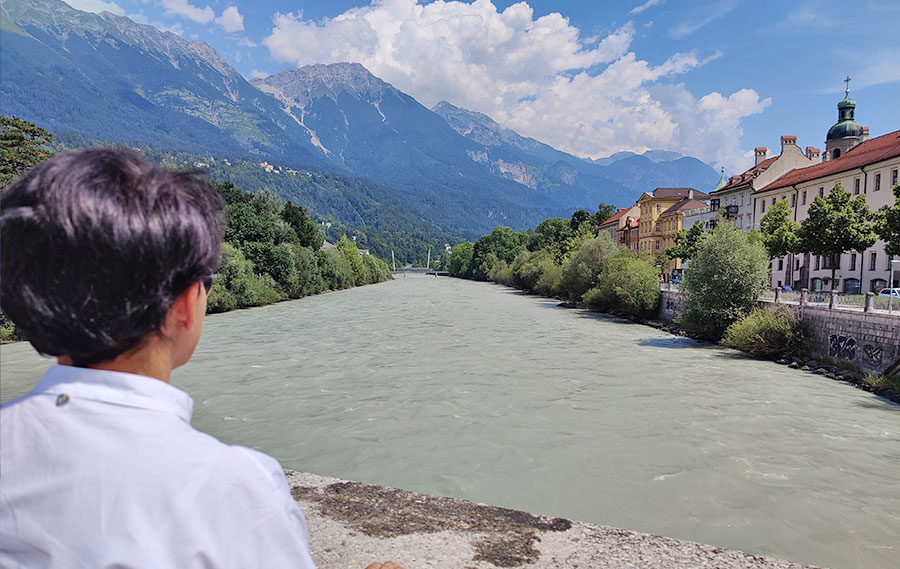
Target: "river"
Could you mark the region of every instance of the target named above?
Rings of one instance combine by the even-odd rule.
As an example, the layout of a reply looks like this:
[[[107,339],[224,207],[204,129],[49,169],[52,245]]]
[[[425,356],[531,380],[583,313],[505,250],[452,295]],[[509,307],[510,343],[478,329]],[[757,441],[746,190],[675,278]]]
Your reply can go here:
[[[206,318],[204,335],[192,362],[175,372],[172,383],[194,396],[194,425],[226,441],[255,447],[276,457],[285,467],[665,535],[840,569],[898,569],[900,546],[900,407],[869,394],[827,379],[590,312],[558,308],[554,300],[528,295],[494,284],[412,275],[389,282]],[[24,343],[0,348],[3,400],[28,390],[49,364]]]

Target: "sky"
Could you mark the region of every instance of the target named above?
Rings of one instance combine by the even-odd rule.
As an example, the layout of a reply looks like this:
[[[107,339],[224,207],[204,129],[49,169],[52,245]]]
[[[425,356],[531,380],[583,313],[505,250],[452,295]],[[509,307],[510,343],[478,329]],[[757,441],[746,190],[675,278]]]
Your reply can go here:
[[[754,146],[766,146],[771,157],[779,152],[781,134],[798,135],[797,145],[824,148],[825,133],[837,118],[836,103],[843,97],[847,75],[852,98],[857,101],[856,120],[869,128],[872,137],[900,129],[900,50],[895,37],[900,23],[900,0],[789,0],[628,0],[462,0],[327,0],[65,0],[76,8],[97,12],[107,10],[191,39],[206,41],[247,78],[264,77],[287,68],[317,63],[356,62],[429,108],[441,100],[491,116],[502,125],[578,156],[600,158],[618,151],[672,150],[700,158],[731,175],[752,167]]]

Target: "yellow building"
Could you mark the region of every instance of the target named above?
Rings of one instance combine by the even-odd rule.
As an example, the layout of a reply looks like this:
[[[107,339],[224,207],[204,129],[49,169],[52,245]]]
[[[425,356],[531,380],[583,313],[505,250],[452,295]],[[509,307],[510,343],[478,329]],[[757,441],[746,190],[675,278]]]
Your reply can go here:
[[[666,246],[674,245],[674,236],[680,228],[682,214],[662,216],[671,208],[682,201],[696,201],[703,205],[702,200],[709,200],[709,195],[692,188],[657,188],[649,193],[645,193],[638,199],[637,204],[640,208],[639,243],[638,250],[654,256],[663,252]],[[666,238],[671,239],[669,245],[663,244]],[[698,207],[695,205],[686,209]]]
[[[681,199],[666,210],[661,213],[659,217],[661,252],[667,248],[675,245],[675,238],[677,234],[683,227],[683,221],[685,213],[694,212],[701,210],[708,210],[708,204],[700,200],[686,197]],[[674,270],[678,270],[682,268],[682,261],[680,258],[675,260]]]

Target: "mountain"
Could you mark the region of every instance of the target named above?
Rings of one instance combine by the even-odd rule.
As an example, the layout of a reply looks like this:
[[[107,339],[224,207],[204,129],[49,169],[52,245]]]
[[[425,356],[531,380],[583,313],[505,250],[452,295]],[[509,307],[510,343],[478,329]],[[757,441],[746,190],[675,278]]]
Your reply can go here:
[[[584,159],[562,152],[532,138],[524,137],[512,130],[503,127],[486,115],[458,107],[442,100],[432,110],[446,120],[449,125],[461,135],[482,146],[474,155],[473,159],[490,164],[496,173],[532,187],[560,189],[565,188],[569,195],[584,199],[584,193],[601,186],[612,198],[608,203],[619,205],[628,203],[640,193],[660,186],[693,187],[703,190],[711,189],[719,179],[716,171],[697,159],[669,151],[652,150],[640,155],[630,152],[620,152],[599,160]]]
[[[328,163],[319,151],[304,140],[302,129],[282,113],[278,102],[255,89],[207,44],[200,41],[187,41],[178,36],[107,12],[97,14],[80,11],[59,0],[5,0],[0,7],[2,22],[3,72],[0,76],[0,112],[29,120],[57,133],[75,132],[86,137],[129,144],[147,143],[176,149],[217,152],[221,155],[253,153],[276,157],[290,157],[291,162],[322,166]]]

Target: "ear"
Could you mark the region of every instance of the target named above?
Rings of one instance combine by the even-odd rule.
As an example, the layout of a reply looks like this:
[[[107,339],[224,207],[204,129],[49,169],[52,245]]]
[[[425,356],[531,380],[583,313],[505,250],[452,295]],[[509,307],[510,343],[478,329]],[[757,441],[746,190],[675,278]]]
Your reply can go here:
[[[181,333],[192,330],[198,324],[197,313],[197,305],[201,300],[200,288],[202,284],[198,282],[193,284],[183,291],[176,299],[165,316],[161,329],[162,334],[167,338],[174,339]]]

